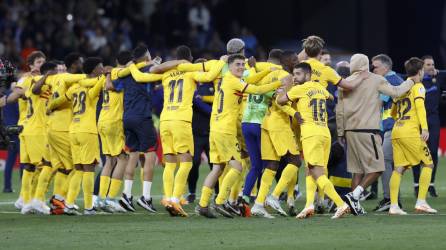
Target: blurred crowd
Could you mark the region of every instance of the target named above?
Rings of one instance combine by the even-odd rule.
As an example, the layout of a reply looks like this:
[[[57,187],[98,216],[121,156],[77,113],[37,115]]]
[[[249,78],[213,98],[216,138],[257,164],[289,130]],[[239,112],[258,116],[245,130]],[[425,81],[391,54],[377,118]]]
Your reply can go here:
[[[174,45],[185,44],[191,47],[195,56],[208,58],[222,54],[225,50],[225,41],[232,36],[238,36],[245,41],[247,56],[255,55],[261,59],[267,55],[259,44],[255,35],[248,29],[235,20],[228,23],[229,28],[220,33],[216,26],[218,14],[214,15],[218,10],[221,0],[205,1],[170,0],[166,1],[154,0],[137,0],[133,1],[103,0],[94,1],[82,0],[53,1],[47,0],[26,1],[12,0],[5,0],[0,2],[0,56],[9,59],[25,70],[24,60],[32,51],[41,50],[45,52],[49,58],[60,59],[70,52],[77,51],[87,56],[96,55],[101,56],[106,64],[113,64],[115,55],[122,50],[131,49],[140,43],[147,43],[154,54],[168,59],[172,56]]]

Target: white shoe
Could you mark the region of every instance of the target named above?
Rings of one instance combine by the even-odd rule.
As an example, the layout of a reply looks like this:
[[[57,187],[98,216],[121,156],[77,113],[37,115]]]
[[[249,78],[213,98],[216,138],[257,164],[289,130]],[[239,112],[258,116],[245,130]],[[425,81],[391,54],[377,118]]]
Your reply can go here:
[[[29,204],[24,204],[21,210],[21,214],[32,214],[33,212],[34,211],[32,206],[31,203],[27,203]]]
[[[407,215],[407,213],[401,209],[398,205],[394,206],[391,206],[389,209],[389,215]]]
[[[431,206],[426,203],[428,202],[417,202],[415,209],[417,213],[421,213],[436,214],[438,212],[437,210],[430,207]]]
[[[92,208],[93,209],[85,209],[84,211],[84,215],[96,215],[96,211]]]
[[[266,205],[270,207],[276,211],[281,215],[284,216],[288,216],[286,212],[284,211],[280,205],[279,200],[274,198],[275,197],[269,196],[268,196],[265,202]]]
[[[21,210],[23,207],[24,206],[22,197],[20,197],[15,201],[14,206],[19,210]]]
[[[114,212],[125,213],[128,211],[126,210],[122,207],[120,205],[117,201],[113,200],[106,200],[106,207],[110,207]]]
[[[275,217],[270,214],[265,210],[264,206],[258,204],[254,204],[254,205],[251,209],[251,214],[253,215],[260,216],[271,219]]]
[[[32,209],[36,211],[36,212],[40,214],[49,215],[50,213],[50,209],[44,202],[37,199],[33,199],[31,203]]]
[[[346,203],[345,202],[342,206],[337,208],[336,213],[330,218],[332,219],[336,219],[340,218],[345,215],[349,213],[350,212],[350,208],[348,204]]]
[[[314,215],[315,211],[314,210],[314,206],[312,205],[310,206],[305,208],[295,217],[298,219],[303,219],[308,218]]]

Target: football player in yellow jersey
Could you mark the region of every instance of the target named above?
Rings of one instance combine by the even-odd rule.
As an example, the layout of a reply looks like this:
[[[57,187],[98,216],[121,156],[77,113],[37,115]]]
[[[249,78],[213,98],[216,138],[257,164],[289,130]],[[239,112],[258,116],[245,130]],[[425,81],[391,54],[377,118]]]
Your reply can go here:
[[[58,73],[49,84],[51,85],[52,95],[47,105],[48,123],[48,143],[53,171],[57,170],[54,179],[53,197],[50,200],[52,214],[59,214],[63,213],[64,203],[68,189],[69,178],[73,167],[70,142],[69,137],[69,130],[67,124],[71,123],[72,116],[70,104],[66,101],[62,104],[58,104],[53,101],[65,95],[67,86],[79,80],[80,73],[82,72],[82,57],[77,53],[69,53],[64,59],[64,68],[58,64]],[[87,77],[83,73],[82,78]]]
[[[189,215],[183,210],[180,204],[180,199],[184,191],[187,178],[192,167],[192,156],[194,152],[194,146],[191,123],[192,121],[192,102],[197,82],[210,82],[214,80],[220,72],[226,61],[222,60],[213,66],[209,72],[183,72],[176,69],[172,69],[164,73],[162,79],[162,83],[164,91],[164,105],[160,117],[160,128],[161,140],[165,162],[165,167],[163,175],[164,197],[162,202],[168,212],[173,216],[178,215],[186,217]],[[181,60],[192,61],[191,49],[186,46],[179,46],[176,50],[176,59]],[[144,74],[133,68],[131,68],[132,75],[138,82]],[[179,161],[179,169],[175,177],[174,176],[177,164]]]
[[[392,142],[395,167],[390,180],[390,192],[391,206],[389,210],[389,214],[394,215],[407,215],[398,205],[398,196],[402,174],[409,168],[417,165],[421,162],[422,167],[419,184],[419,190],[415,208],[416,212],[434,214],[438,211],[430,207],[426,200],[426,196],[432,175],[433,163],[429,149],[426,143],[429,137],[425,106],[424,107],[425,89],[421,82],[424,75],[424,68],[423,70],[424,61],[418,58],[410,58],[405,64],[405,69],[407,74],[415,83],[412,87],[409,92],[402,96],[393,100],[392,111],[392,115],[395,119],[395,124],[392,131]]]
[[[30,71],[24,74],[18,81],[13,91],[10,95],[2,97],[0,101],[0,106],[4,106],[6,103],[10,103],[18,101],[19,107],[19,118],[18,125],[22,125],[26,118],[27,112],[27,103],[25,93],[29,87],[31,83],[33,76],[37,76],[40,75],[40,68],[46,60],[46,57],[44,53],[40,51],[34,51],[27,57],[26,62],[30,69]],[[37,181],[38,175],[34,174],[39,171],[24,171],[23,175],[26,183],[30,182],[36,185]],[[20,210],[23,208],[23,186],[22,186],[19,197],[15,203],[15,207]],[[31,190],[35,190],[35,187],[27,190],[28,186],[25,187],[25,192],[32,193]],[[21,155],[26,153],[24,149],[20,149]],[[19,134],[20,141],[22,141],[23,134]]]
[[[297,101],[297,107],[302,119],[301,126],[301,138],[304,156],[311,176],[316,182],[320,189],[324,191],[327,196],[334,201],[337,206],[337,210],[332,219],[339,218],[349,212],[349,207],[336,192],[333,185],[325,174],[325,169],[327,166],[331,144],[331,138],[327,124],[326,101],[330,96],[327,90],[322,86],[316,82],[310,81],[312,72],[311,67],[308,63],[301,63],[297,65],[293,71],[294,81],[300,84],[293,87],[287,92],[281,91],[277,97],[277,104],[282,105],[286,104],[290,101]],[[313,214],[306,212],[304,217],[301,212],[296,218],[305,218]]]
[[[229,71],[224,75],[214,99],[211,116],[210,133],[210,157],[213,164],[213,168],[206,178],[204,182],[198,209],[200,215],[210,218],[216,218],[209,208],[210,199],[212,195],[215,184],[227,163],[230,169],[223,180],[216,202],[215,209],[221,214],[226,217],[232,217],[231,213],[227,211],[224,205],[228,197],[231,188],[239,177],[242,170],[240,147],[237,138],[237,124],[238,114],[240,107],[240,98],[243,93],[258,94],[266,93],[275,89],[281,85],[280,81],[275,82],[267,85],[257,86],[247,84],[241,79],[245,70],[245,57],[239,54],[235,54],[228,57]]]
[[[284,216],[288,215],[281,207],[279,201],[279,197],[282,192],[294,180],[293,188],[295,183],[300,162],[299,151],[294,134],[291,128],[290,117],[298,116],[298,112],[289,105],[280,106],[272,102],[266,113],[261,126],[261,154],[262,160],[266,162],[266,167],[263,173],[259,190],[255,203],[251,210],[252,215],[262,216],[268,218],[274,218],[265,210],[264,203]],[[293,67],[298,61],[297,53],[290,51],[285,51],[280,59],[280,63],[277,67],[284,68],[270,73],[261,80],[260,84],[267,84],[287,77],[291,77],[287,69],[291,72]],[[279,166],[281,157],[285,157],[287,164],[271,196],[267,196]],[[271,99],[274,93],[270,93]]]
[[[49,62],[42,65],[42,73],[46,74],[31,86],[28,107],[32,106],[36,117],[34,121],[31,117],[27,120],[33,124],[38,124],[44,121],[44,129],[37,134],[43,133],[45,136],[43,140],[39,141],[45,148],[45,154],[50,160],[54,160],[54,164],[43,164],[42,170],[39,176],[37,187],[34,195],[34,199],[32,203],[32,208],[37,211],[43,213],[47,212],[47,207],[44,200],[49,181],[57,169],[62,166],[62,161],[56,157],[51,157],[57,155],[54,151],[55,147],[62,147],[66,146],[65,141],[60,143],[61,140],[51,140],[52,147],[49,147],[49,143],[48,132],[51,131],[52,138],[57,137],[57,133],[53,130],[60,130],[60,128],[66,127],[66,124],[60,124],[60,121],[56,121],[47,117],[47,104],[51,96],[52,89],[63,83],[69,85],[86,77],[84,74],[71,74],[65,73],[52,75],[48,76],[48,72],[57,73],[57,63]],[[64,161],[68,169],[71,169],[71,159],[65,155],[69,152],[65,150]],[[25,135],[25,142],[27,143],[34,140],[41,138],[39,137]],[[65,137],[68,135],[67,134],[58,134],[61,137]],[[35,133],[37,129],[33,129],[33,131],[30,135]],[[33,145],[33,151],[37,148]],[[56,126],[58,122],[60,126]],[[36,125],[32,127],[37,127]]]
[[[88,75],[87,78],[72,86],[66,91],[65,98],[71,101],[73,118],[69,130],[73,162],[76,170],[70,182],[66,202],[65,213],[70,214],[78,214],[74,207],[74,202],[80,190],[81,181],[84,195],[84,215],[91,215],[95,214],[92,201],[94,180],[94,169],[99,160],[99,146],[96,121],[96,106],[99,96],[101,90],[106,78],[105,76],[100,76],[104,71],[101,58],[92,57],[86,59],[83,68],[84,72]],[[94,83],[93,87],[84,87],[91,86],[92,81]],[[107,72],[107,79],[111,75]]]
[[[329,83],[336,85],[345,89],[353,89],[360,84],[362,80],[368,76],[369,72],[365,71],[361,73],[360,77],[359,77],[354,80],[347,80],[340,77],[334,69],[326,65],[319,61],[320,56],[325,43],[323,39],[317,36],[312,35],[303,40],[303,51],[298,55],[302,58],[306,58],[305,62],[311,65],[312,71],[311,80],[320,83],[323,87],[327,87]]]

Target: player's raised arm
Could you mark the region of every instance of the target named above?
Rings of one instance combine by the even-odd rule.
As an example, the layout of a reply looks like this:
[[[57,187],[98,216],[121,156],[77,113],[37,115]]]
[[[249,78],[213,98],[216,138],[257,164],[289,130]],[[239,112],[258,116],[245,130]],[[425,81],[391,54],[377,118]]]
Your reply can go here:
[[[71,74],[67,73],[65,74],[61,74],[61,75],[57,77],[59,77],[64,81],[67,86],[68,87],[69,87],[74,83],[79,82],[81,80],[86,78],[88,76],[85,74]]]
[[[131,73],[136,82],[146,83],[150,83],[162,80],[162,74],[143,73],[137,68],[135,64],[131,64],[129,67]]]
[[[60,106],[69,101],[69,98],[66,96],[69,94],[67,90],[67,85],[62,81],[54,92],[52,98],[50,98],[47,109],[51,112],[55,110]]]
[[[262,79],[270,73],[276,69],[274,68],[269,67],[259,72],[255,72],[255,71],[249,74],[248,77],[245,78],[246,83],[251,84],[257,84]]]
[[[409,78],[401,84],[397,86],[392,85],[385,80],[381,82],[378,88],[378,91],[383,94],[390,96],[394,98],[402,96],[410,90],[414,84],[414,81]]]
[[[226,62],[227,58],[228,57],[224,57],[223,60],[219,60],[216,64],[212,66],[211,70],[207,72],[194,72],[193,75],[193,79],[198,82],[210,82],[212,81],[218,76]]]
[[[95,98],[99,96],[100,92],[101,92],[103,87],[107,77],[108,78],[110,79],[110,74],[106,74],[106,76],[103,75],[96,78],[96,82],[94,86],[88,90],[88,94],[90,98]]]
[[[182,63],[177,66],[177,69],[180,71],[186,72],[199,71],[209,71],[215,63],[216,63],[220,60],[209,60],[209,61],[197,63]]]
[[[43,76],[39,76],[33,77],[34,84],[32,84],[32,93],[36,95],[39,95],[41,92],[42,87],[45,83],[49,76],[55,75],[57,72],[57,64],[50,62],[45,62],[41,67],[41,69],[40,69]]]
[[[131,73],[129,67],[125,67],[123,68],[117,69],[117,74],[116,74],[118,78],[123,78],[130,75]],[[136,64],[136,66],[139,70],[140,69],[144,67],[149,65],[148,62],[144,61]],[[113,80],[115,80],[114,78]]]
[[[155,65],[150,68],[150,73],[157,74],[161,74],[167,71],[176,67],[180,64],[182,63],[186,63],[189,61],[183,60],[173,60],[171,61],[165,62],[159,65]]]

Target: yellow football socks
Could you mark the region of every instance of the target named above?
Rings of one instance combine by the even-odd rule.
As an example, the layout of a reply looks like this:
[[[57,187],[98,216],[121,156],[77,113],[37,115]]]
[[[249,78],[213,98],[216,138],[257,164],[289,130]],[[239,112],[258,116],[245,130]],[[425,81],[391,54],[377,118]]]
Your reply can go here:
[[[395,171],[393,171],[392,176],[391,176],[389,185],[390,191],[390,195],[391,205],[398,205],[398,196],[400,185],[401,179],[401,175],[399,172]]]
[[[311,176],[306,176],[306,204],[305,206],[306,208],[314,205],[315,194],[316,192],[317,186],[315,181],[313,177],[310,175]]]
[[[422,201],[426,200],[426,197],[428,189],[430,184],[432,173],[432,168],[426,167],[422,167],[419,180],[419,185],[418,200],[422,200]]]
[[[69,185],[66,201],[67,204],[69,205],[73,205],[80,191],[80,186],[83,178],[83,174],[84,172],[80,170],[76,170],[71,178]]]
[[[210,201],[213,191],[212,189],[206,186],[203,186],[202,188],[201,195],[200,199],[199,204],[201,207],[208,207],[210,202]]]
[[[28,204],[31,200],[31,183],[33,176],[34,172],[29,171],[27,170],[23,170],[22,180],[21,189],[22,196],[23,202],[24,204]]]
[[[58,171],[55,176],[54,183],[53,191],[53,195],[57,195],[65,198],[66,192],[64,192],[64,187],[67,180],[68,175],[67,175],[64,173]]]
[[[216,199],[216,204],[219,205],[223,204],[227,199],[231,190],[231,188],[234,184],[239,178],[241,173],[240,171],[236,169],[231,167],[228,171],[222,183],[221,188],[218,195]]]
[[[223,169],[222,173],[219,178],[218,180],[219,190],[221,190],[222,186],[223,180],[225,177],[230,168],[227,164],[225,165],[222,164],[221,166]]]
[[[320,189],[322,189],[328,197],[332,200],[333,200],[337,207],[340,207],[345,203],[336,191],[333,185],[329,180],[326,175],[321,175],[316,181],[316,182]]]
[[[298,167],[293,164],[287,164],[283,171],[280,179],[279,180],[272,193],[272,196],[277,199],[278,199],[283,190],[288,187],[293,179],[297,176]]]
[[[33,173],[31,183],[30,196],[31,198],[34,197],[36,189],[37,189],[38,179],[40,175],[42,169],[39,165],[39,167],[36,167],[35,171]]]
[[[110,177],[108,176],[100,176],[100,185],[99,194],[99,198],[103,200],[106,199],[108,190],[109,190],[110,182]]]
[[[122,180],[112,178],[110,182],[110,186],[109,195],[108,195],[111,199],[115,199],[119,193],[122,184]]]
[[[255,203],[260,204],[264,204],[265,201],[268,194],[276,173],[277,172],[270,169],[265,169],[261,178],[261,182],[257,197]]]
[[[287,198],[290,199],[292,198],[294,201],[294,189],[297,182],[298,176],[299,171],[298,173],[298,170],[296,174],[293,178],[289,184],[287,188]]]
[[[191,163],[193,162],[180,162],[179,170],[177,171],[174,182],[173,197],[178,202],[181,197],[185,189],[185,184],[186,186],[188,176],[193,164]]]
[[[43,166],[42,169],[41,173],[40,173],[36,190],[34,197],[39,200],[43,202],[45,198],[45,194],[47,190],[49,180],[51,176],[52,172],[52,168],[49,166]]]
[[[84,197],[84,208],[87,209],[91,209],[93,208],[93,204],[92,200],[93,198],[94,184],[94,172],[84,172],[83,175],[82,182],[82,186]]]
[[[165,165],[163,173],[163,184],[164,194],[164,198],[169,200],[172,198],[174,185],[174,180],[175,172],[177,164],[175,163],[166,162]]]

